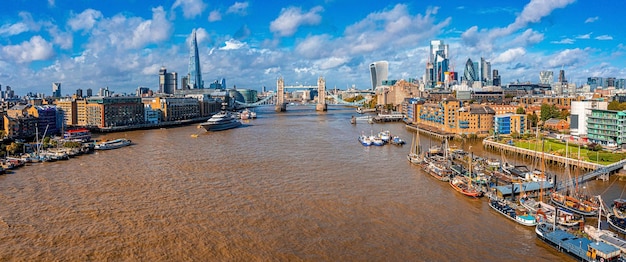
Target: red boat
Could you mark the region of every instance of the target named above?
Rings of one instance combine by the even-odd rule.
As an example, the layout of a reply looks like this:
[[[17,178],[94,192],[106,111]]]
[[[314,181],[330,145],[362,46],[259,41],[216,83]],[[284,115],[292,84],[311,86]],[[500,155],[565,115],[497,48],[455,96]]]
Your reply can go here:
[[[483,192],[474,187],[471,186],[471,182],[468,182],[468,178],[463,176],[455,176],[449,182],[452,188],[453,188],[458,192],[464,195],[471,197],[481,197],[483,196]]]

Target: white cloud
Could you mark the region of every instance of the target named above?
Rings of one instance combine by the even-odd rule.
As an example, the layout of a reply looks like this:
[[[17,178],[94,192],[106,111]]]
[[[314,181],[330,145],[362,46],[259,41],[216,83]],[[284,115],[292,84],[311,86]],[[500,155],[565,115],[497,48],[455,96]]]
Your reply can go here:
[[[540,21],[544,17],[552,13],[553,10],[564,7],[576,1],[574,0],[531,0],[524,8],[522,12],[516,19],[514,23],[508,26],[510,30],[514,31],[524,27],[530,23],[535,23]]]
[[[0,29],[0,36],[11,36],[21,34],[21,33],[29,31],[29,29],[27,25],[21,22],[17,22],[19,23],[11,24],[6,24],[1,26]]]
[[[601,35],[594,38],[597,40],[613,40],[613,37],[609,35]]]
[[[87,9],[77,15],[72,14],[71,18],[66,22],[73,31],[84,30],[90,30],[103,16],[101,12],[97,10],[91,9]]]
[[[518,47],[518,48],[509,49],[505,51],[496,57],[496,58],[491,62],[495,64],[498,63],[509,63],[517,60],[522,57],[526,54],[526,50],[522,47]]]
[[[321,70],[326,70],[335,68],[343,65],[349,61],[350,59],[346,57],[331,57],[319,60],[314,63],[316,67],[317,67]]]
[[[218,49],[223,50],[234,50],[241,49],[247,46],[245,43],[233,39],[229,39],[231,40],[226,41],[224,46]]]
[[[600,18],[597,16],[593,17],[590,17],[585,20],[585,23],[592,23],[598,20]]]
[[[323,11],[323,9],[320,5],[313,8],[304,14],[301,9],[302,8],[296,7],[283,8],[280,13],[279,17],[270,23],[270,31],[276,33],[280,36],[292,36],[297,30],[300,26],[309,25],[315,25],[319,24],[321,20],[321,16],[319,13]]]
[[[574,49],[567,49],[555,54],[550,57],[546,58],[548,67],[554,67],[573,66],[582,61],[585,61],[588,55],[586,51],[578,48]]]
[[[63,49],[68,49],[72,48],[73,42],[73,37],[72,33],[68,32],[63,32],[59,30],[57,26],[50,26],[48,29],[49,34],[53,37],[53,43],[57,45]]]
[[[37,35],[32,37],[29,41],[25,41],[18,45],[10,45],[2,47],[2,51],[3,57],[7,57],[19,63],[28,63],[32,61],[44,60],[48,60],[54,56],[54,52],[52,44],[48,42],[40,36]]]
[[[313,35],[308,37],[301,42],[297,44],[295,48],[295,52],[299,55],[305,58],[310,58],[323,57],[328,56],[332,49],[327,48],[329,44],[330,40],[330,35]]]
[[[240,15],[245,16],[247,13],[247,9],[249,5],[249,3],[247,2],[235,2],[234,4],[230,6],[227,10],[227,13],[231,13]]]
[[[204,11],[207,6],[203,1],[204,0],[176,0],[176,2],[172,5],[171,9],[176,9],[177,7],[181,7],[183,11],[183,16],[188,19],[194,18],[199,15]]]
[[[221,14],[219,10],[214,10],[212,11],[211,11],[208,17],[208,21],[211,22],[220,21],[222,18]]]
[[[88,47],[97,52],[108,48],[112,48],[120,50],[134,49],[143,47],[148,44],[160,42],[166,40],[170,37],[172,30],[172,24],[166,19],[166,15],[163,7],[152,8],[152,19],[148,20],[138,17],[127,17],[121,14],[115,16],[110,18],[105,18],[96,24],[92,31],[92,35],[89,42]]]
[[[450,24],[450,18],[446,18],[441,22],[436,24],[433,15],[437,13],[437,7],[427,9],[425,15],[419,14],[412,16],[409,14],[407,5],[402,4],[398,4],[390,10],[379,12],[371,13],[364,19],[346,28],[344,38],[337,41],[343,43],[338,55],[343,56],[349,54],[364,54],[380,48],[392,49],[403,46],[407,47],[412,46],[417,42],[429,39],[440,33],[442,28]]]
[[[529,24],[539,22],[542,18],[551,14],[555,9],[562,8],[574,2],[574,0],[532,0],[524,8],[521,13],[517,16],[514,22],[503,28],[495,28],[488,30],[485,29],[481,30],[474,26],[462,33],[461,37],[464,44],[475,52],[480,53],[490,53],[501,46],[503,46],[502,42],[513,34],[524,28]],[[543,35],[535,33],[531,36],[535,37],[534,41],[522,41],[526,44],[532,44],[537,43],[536,40],[543,39]],[[527,29],[524,33],[530,33]]]
[[[50,7],[54,7],[55,5],[55,0],[48,0],[48,4]]]
[[[574,40],[569,38],[566,38],[562,39],[558,41],[552,41],[549,43],[558,44],[572,44],[576,41]]]
[[[589,34],[579,35],[575,37],[578,39],[590,39],[592,33],[587,33]]]

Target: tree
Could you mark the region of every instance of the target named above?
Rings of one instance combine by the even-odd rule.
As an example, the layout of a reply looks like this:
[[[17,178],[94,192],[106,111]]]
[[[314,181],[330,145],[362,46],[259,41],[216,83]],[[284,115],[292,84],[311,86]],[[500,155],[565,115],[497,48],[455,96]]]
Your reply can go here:
[[[616,100],[611,101],[607,106],[607,109],[610,110],[619,110],[620,102]]]
[[[543,103],[541,107],[541,112],[540,119],[545,122],[545,121],[550,119],[553,118],[559,118],[561,115],[561,110],[560,110],[555,106],[557,105],[551,105]]]
[[[520,106],[520,108],[519,106],[516,110],[516,114],[525,114],[525,112],[524,108]]]
[[[539,120],[539,118],[534,111],[532,114],[527,114],[528,120],[531,127],[536,127]]]
[[[566,118],[570,116],[570,114],[569,110],[565,109],[562,109],[560,112],[559,118],[564,119],[568,119]]]

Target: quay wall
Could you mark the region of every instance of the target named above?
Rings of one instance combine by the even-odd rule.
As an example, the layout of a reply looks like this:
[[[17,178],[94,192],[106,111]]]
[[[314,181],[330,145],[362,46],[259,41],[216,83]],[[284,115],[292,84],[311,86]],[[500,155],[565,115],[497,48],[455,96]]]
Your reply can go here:
[[[564,167],[569,164],[570,168],[575,167],[581,168],[585,170],[594,170],[605,166],[599,164],[565,157],[546,153],[543,153],[531,150],[500,143],[486,139],[482,143],[484,148],[492,150],[506,153],[512,155],[517,155],[526,158],[530,158],[543,157],[547,164],[551,164],[563,166]]]
[[[101,133],[118,132],[136,130],[140,130],[161,128],[174,127],[192,124],[196,123],[200,123],[208,120],[211,117],[201,117],[198,118],[183,120],[163,122],[152,124],[142,124],[125,126],[103,127],[89,127],[90,131],[95,132]]]

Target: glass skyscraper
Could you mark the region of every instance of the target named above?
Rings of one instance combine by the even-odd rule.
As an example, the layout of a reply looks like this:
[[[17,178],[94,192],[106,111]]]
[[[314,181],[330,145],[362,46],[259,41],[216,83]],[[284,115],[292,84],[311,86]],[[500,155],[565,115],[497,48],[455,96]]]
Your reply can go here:
[[[477,71],[475,68],[476,68],[474,64],[470,58],[468,58],[468,59],[465,66],[464,77],[470,87],[473,83],[473,82],[478,80]]]
[[[386,61],[377,61],[379,62],[374,62],[370,64],[370,70],[372,82],[372,89],[376,89],[376,87],[381,86],[383,80],[387,80],[388,78],[388,62]]]
[[[191,44],[188,71],[188,77],[187,81],[188,89],[200,89],[204,88],[201,73],[198,49],[195,28],[192,33],[192,40]]]

